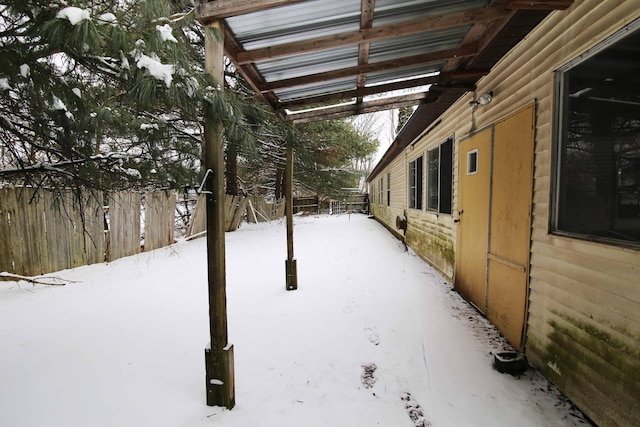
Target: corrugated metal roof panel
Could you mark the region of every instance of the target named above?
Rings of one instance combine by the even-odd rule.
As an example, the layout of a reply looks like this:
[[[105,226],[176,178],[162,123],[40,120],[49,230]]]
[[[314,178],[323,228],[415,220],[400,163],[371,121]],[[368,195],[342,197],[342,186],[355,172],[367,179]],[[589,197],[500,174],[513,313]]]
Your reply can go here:
[[[196,9],[198,19],[205,24],[218,19],[225,19],[229,33],[225,43],[227,54],[232,56],[240,71],[274,108],[282,108],[282,101],[293,100],[295,105],[307,106],[347,99],[357,93],[371,97],[383,92],[409,91],[413,88],[411,80],[440,71],[446,66],[449,73],[436,83],[444,87],[470,88],[505,52],[543,18],[528,11],[512,12],[504,3],[487,0],[375,0],[375,11],[361,10],[363,0],[304,0],[282,6],[275,6],[278,2],[250,2],[246,0],[205,1]],[[531,26],[516,27],[508,26],[515,14],[531,18]],[[393,104],[420,101],[414,97],[400,98],[394,95]],[[369,85],[392,82],[381,88],[369,87],[358,92],[351,91],[358,86]],[[434,24],[417,25],[416,20],[431,17]],[[438,58],[439,63],[417,65],[421,60],[428,61],[428,57]],[[363,101],[354,112],[370,111]],[[437,81],[421,79],[414,86]],[[477,45],[483,51],[472,52],[472,45]]]
[[[227,18],[228,24],[233,31],[237,39],[246,50],[250,50],[289,42],[300,41],[320,36],[324,36],[349,31],[358,31],[360,27],[360,0],[310,0],[299,3],[233,17]]]
[[[301,86],[274,91],[275,93],[281,101],[287,101],[321,93],[326,94],[346,90],[355,89],[357,84],[357,80],[354,76],[348,78],[340,79],[331,81]]]
[[[437,64],[423,65],[399,69],[395,69],[369,74],[366,81],[367,86],[405,79],[412,79],[420,76],[439,72],[443,67],[445,63],[435,63]]]
[[[257,62],[256,66],[266,80],[271,81],[298,77],[303,75],[319,73],[349,67],[357,66],[358,52],[358,46],[354,45],[320,51],[312,52],[282,58],[278,58]]]
[[[389,25],[410,20],[456,12],[483,7],[490,3],[486,0],[377,0],[375,4],[374,26]]]
[[[471,26],[459,27],[416,34],[371,42],[369,58],[369,62],[372,63],[404,57],[428,53],[457,47],[461,42]]]

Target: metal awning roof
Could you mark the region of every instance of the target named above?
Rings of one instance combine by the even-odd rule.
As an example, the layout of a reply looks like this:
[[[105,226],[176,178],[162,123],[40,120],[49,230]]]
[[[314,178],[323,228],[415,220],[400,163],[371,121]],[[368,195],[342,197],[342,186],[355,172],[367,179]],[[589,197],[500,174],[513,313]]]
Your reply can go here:
[[[434,104],[442,100],[450,104],[451,92],[459,95],[468,90],[514,45],[545,17],[549,10],[567,8],[574,0],[238,0],[200,1],[196,9],[198,19],[204,24],[213,21],[222,21],[225,34],[225,53],[263,99],[290,121],[303,122],[343,117],[418,104]]]

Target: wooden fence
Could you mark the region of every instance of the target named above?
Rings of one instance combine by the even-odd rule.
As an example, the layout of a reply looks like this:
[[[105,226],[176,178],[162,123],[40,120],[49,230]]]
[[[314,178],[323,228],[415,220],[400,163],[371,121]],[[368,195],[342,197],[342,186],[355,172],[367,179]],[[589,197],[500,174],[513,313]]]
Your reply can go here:
[[[140,252],[140,213],[141,197],[140,193],[122,192],[111,193],[108,210],[108,228],[106,232],[107,249],[105,259],[107,261],[112,261],[119,258],[136,254]]]
[[[144,250],[149,251],[170,245],[174,242],[175,234],[175,215],[176,193],[172,192],[158,191],[145,194],[144,203]]]
[[[44,189],[4,187],[0,189],[0,271],[27,276],[34,276],[89,264],[115,260],[121,257],[137,253],[141,250],[141,202],[145,201],[144,231],[145,237],[145,249],[150,250],[173,243],[175,195],[160,192],[148,193],[143,196],[139,193],[125,192],[108,194],[109,206],[104,208],[102,194],[84,192],[77,196],[68,191],[54,193]]]
[[[314,196],[310,197],[298,197],[294,198],[293,205],[293,213],[303,212],[314,213],[319,213],[319,200],[318,196]]]
[[[246,197],[239,196],[225,195],[225,204],[224,208],[225,220],[225,231],[232,231],[236,230],[244,217],[248,202]],[[197,199],[194,211],[191,217],[189,225],[186,234],[186,238],[194,238],[203,235],[206,230],[206,194],[200,194]]]
[[[369,213],[369,205],[368,194],[355,193],[350,195],[344,199],[340,200],[330,199],[321,204],[321,213],[335,214],[352,213],[356,212],[361,213]]]
[[[271,221],[276,219],[283,218],[285,214],[285,198],[273,202],[267,201],[265,198],[256,196],[249,196],[249,203],[247,207],[247,222],[254,223]]]
[[[45,190],[36,191],[31,188],[19,188],[5,187],[0,189],[0,270],[22,275],[32,276],[92,263],[104,261],[104,220],[102,214],[102,205],[92,193],[82,193],[77,199],[70,192],[57,195]]]

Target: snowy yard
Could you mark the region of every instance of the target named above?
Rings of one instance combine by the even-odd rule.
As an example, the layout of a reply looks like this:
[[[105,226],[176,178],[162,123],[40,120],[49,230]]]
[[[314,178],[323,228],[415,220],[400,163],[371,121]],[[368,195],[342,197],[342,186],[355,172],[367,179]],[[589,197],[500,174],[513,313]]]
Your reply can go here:
[[[533,369],[518,378],[492,370],[492,353],[507,348],[494,329],[472,309],[434,271],[374,221],[362,215],[296,217],[294,237],[299,290],[285,291],[286,230],[283,222],[244,224],[237,232],[227,233],[227,286],[230,342],[235,346],[236,407],[232,410],[205,405],[204,348],[209,340],[205,239],[179,242],[169,247],[112,262],[58,272],[53,275],[75,282],[59,288],[25,283],[0,281],[0,426],[178,427],[183,426],[250,427],[327,426],[337,427],[552,426],[585,425],[580,414]]]

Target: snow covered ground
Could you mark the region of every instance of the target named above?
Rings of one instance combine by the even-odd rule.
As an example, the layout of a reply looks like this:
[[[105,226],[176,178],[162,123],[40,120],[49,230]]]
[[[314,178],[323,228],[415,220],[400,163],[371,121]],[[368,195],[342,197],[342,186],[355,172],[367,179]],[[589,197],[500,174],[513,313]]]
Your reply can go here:
[[[373,220],[361,215],[295,217],[295,240],[299,290],[285,291],[286,230],[282,221],[265,224],[244,224],[237,232],[227,233],[227,286],[230,342],[235,348],[236,407],[232,410],[205,405],[204,348],[208,341],[208,317],[205,238],[110,262],[54,273],[71,282],[64,287],[35,285],[24,282],[0,282],[0,426],[124,426],[211,426],[222,427],[367,426],[419,427],[430,426],[584,426],[582,415],[532,368],[518,378],[492,370],[493,352],[508,348],[495,329],[473,310],[434,271]]]

